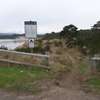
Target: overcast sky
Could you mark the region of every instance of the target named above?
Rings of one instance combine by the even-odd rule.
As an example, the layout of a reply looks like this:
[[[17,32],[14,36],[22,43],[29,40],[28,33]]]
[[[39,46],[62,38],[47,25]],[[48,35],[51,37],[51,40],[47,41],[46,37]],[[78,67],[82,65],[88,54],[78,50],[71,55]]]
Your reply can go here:
[[[0,32],[12,32],[23,33],[24,31],[24,20],[36,20],[38,23],[38,33],[43,33],[55,31],[60,31],[65,25],[72,24],[76,25],[78,28],[82,29],[86,28],[84,29],[90,28],[94,23],[95,25],[96,21],[100,20],[100,0],[0,0]]]

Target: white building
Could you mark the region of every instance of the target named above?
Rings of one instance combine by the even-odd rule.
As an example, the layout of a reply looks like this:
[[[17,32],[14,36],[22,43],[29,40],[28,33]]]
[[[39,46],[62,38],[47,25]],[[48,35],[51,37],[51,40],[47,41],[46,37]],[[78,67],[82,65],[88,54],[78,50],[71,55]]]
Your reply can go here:
[[[26,21],[24,22],[25,28],[25,36],[28,41],[26,42],[28,42],[28,46],[31,48],[35,47],[34,46],[34,42],[37,37],[37,22],[35,21]]]

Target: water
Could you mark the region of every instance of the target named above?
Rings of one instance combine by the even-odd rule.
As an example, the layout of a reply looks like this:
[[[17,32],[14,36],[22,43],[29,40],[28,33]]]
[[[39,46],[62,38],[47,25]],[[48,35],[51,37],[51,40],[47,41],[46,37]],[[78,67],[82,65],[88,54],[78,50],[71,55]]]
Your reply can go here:
[[[0,48],[1,46],[6,47],[10,50],[12,50],[18,47],[23,45],[25,42],[17,39],[0,39]]]

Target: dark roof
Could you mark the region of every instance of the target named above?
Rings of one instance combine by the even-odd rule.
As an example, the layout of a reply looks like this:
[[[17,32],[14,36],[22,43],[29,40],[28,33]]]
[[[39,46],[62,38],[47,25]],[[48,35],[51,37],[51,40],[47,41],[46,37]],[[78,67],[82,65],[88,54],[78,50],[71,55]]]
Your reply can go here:
[[[100,21],[98,21],[97,24],[100,24]]]
[[[100,27],[100,24],[94,24],[93,28],[94,27]]]
[[[27,25],[37,25],[37,22],[35,21],[25,21],[24,24]]]

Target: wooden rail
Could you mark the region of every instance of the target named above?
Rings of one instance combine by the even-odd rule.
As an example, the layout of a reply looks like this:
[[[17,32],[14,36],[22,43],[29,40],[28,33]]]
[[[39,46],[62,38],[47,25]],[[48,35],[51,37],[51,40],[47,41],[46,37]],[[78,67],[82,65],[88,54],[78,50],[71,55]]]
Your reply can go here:
[[[8,50],[4,50],[0,49],[0,52],[5,52],[18,54],[25,55],[33,56],[40,57],[44,57],[49,58],[49,55],[38,54],[32,53],[19,52],[15,51]]]
[[[15,64],[20,65],[29,66],[34,67],[32,66],[40,67],[46,69],[51,69],[47,66],[41,65],[37,65],[28,63],[20,62],[7,59],[0,59],[0,62],[11,64]]]
[[[48,68],[49,62],[48,58],[49,60],[49,55],[37,54],[31,53],[19,52],[15,51],[5,50],[0,49],[0,62],[3,62],[1,64],[7,63],[6,64],[6,65],[9,64],[15,64],[29,66],[39,66],[43,68],[50,69]],[[24,61],[23,59],[24,57]]]

